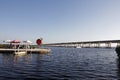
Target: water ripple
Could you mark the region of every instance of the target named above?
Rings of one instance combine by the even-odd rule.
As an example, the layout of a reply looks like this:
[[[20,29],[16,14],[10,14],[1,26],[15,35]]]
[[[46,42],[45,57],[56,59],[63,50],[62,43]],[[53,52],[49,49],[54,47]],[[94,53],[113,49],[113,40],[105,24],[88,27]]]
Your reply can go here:
[[[48,54],[30,54],[23,56],[18,56],[11,54],[0,54],[0,80],[17,80],[40,80],[101,80],[112,80],[119,79],[120,71],[120,60],[119,60],[114,52],[114,49],[103,49],[91,48],[93,49],[85,48],[78,49],[74,48],[51,48],[52,50],[52,52]]]

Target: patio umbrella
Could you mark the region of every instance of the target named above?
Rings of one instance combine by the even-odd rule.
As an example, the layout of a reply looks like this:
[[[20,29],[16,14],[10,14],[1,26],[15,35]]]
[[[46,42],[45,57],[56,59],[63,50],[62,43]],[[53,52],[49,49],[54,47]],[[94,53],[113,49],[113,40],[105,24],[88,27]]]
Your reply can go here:
[[[11,43],[20,43],[20,41],[18,40],[15,40],[11,41]]]
[[[25,43],[26,47],[27,48],[25,49],[30,48],[30,44],[33,43],[29,40],[26,40],[22,42]]]
[[[16,48],[14,49],[19,48],[19,44],[18,43],[22,42],[18,40],[14,40],[9,43],[11,43],[15,46],[12,48]]]
[[[7,48],[11,48],[11,40],[6,40],[2,41],[6,44],[2,47]]]
[[[29,44],[33,43],[29,40],[22,41],[25,43]]]
[[[11,43],[11,40],[4,40],[3,42],[7,43]]]

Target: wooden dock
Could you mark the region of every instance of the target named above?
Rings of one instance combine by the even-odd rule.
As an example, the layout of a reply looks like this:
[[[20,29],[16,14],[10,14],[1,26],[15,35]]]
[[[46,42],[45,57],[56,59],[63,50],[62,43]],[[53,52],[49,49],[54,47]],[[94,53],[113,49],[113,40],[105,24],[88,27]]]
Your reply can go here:
[[[26,51],[28,53],[48,53],[52,50],[48,49],[8,49],[0,48],[0,53],[14,53],[16,51]]]

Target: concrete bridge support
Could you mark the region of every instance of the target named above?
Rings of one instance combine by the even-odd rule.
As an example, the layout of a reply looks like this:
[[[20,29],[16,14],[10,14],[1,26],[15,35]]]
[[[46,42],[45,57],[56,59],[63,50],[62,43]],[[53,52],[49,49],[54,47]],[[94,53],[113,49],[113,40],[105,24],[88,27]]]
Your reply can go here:
[[[109,42],[104,44],[106,45],[106,48],[111,48],[111,43]]]
[[[117,43],[117,46],[120,46],[120,43]]]
[[[100,43],[94,43],[94,47],[96,48],[100,48]]]

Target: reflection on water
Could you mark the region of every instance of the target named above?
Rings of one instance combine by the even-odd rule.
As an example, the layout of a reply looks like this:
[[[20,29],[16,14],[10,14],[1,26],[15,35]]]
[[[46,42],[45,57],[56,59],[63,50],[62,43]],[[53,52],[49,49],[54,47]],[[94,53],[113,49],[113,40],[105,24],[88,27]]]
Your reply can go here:
[[[3,62],[8,63],[12,62],[10,63],[16,63],[22,60],[23,62],[28,63],[31,59],[31,55],[30,54],[28,55],[20,55],[8,54],[2,54],[3,58]]]
[[[22,79],[29,78],[29,76],[32,80],[32,76],[29,75],[33,75],[36,74],[36,73],[39,69],[41,64],[40,63],[42,56],[41,54],[34,54],[20,55],[22,56],[11,54],[0,54],[1,58],[0,56],[0,75],[1,73],[0,78],[0,80],[5,79],[5,80],[8,79],[12,79],[10,80],[16,79],[14,80],[18,79]],[[33,78],[34,80],[34,77]]]
[[[2,61],[3,59],[2,63],[3,61],[7,66],[7,64],[14,63],[14,64],[19,63],[29,64],[30,63],[33,61],[37,63],[37,62],[41,60],[42,56],[42,54],[30,54],[22,55],[8,54],[2,54]],[[34,57],[32,56],[35,55]],[[32,59],[32,57],[33,57],[33,58]],[[11,64],[11,65],[12,65],[13,64]]]
[[[120,79],[120,57],[118,57],[117,60],[117,65],[118,69],[117,70],[118,80]]]
[[[51,48],[52,52],[48,54],[30,54],[19,56],[20,55],[8,54],[0,54],[0,80],[7,80],[5,79],[18,80],[35,79],[42,80],[113,80],[120,79],[120,57],[119,59],[114,51],[114,49],[103,49],[91,48],[93,49],[85,48],[78,49],[74,48]],[[117,62],[116,60],[117,58]]]

